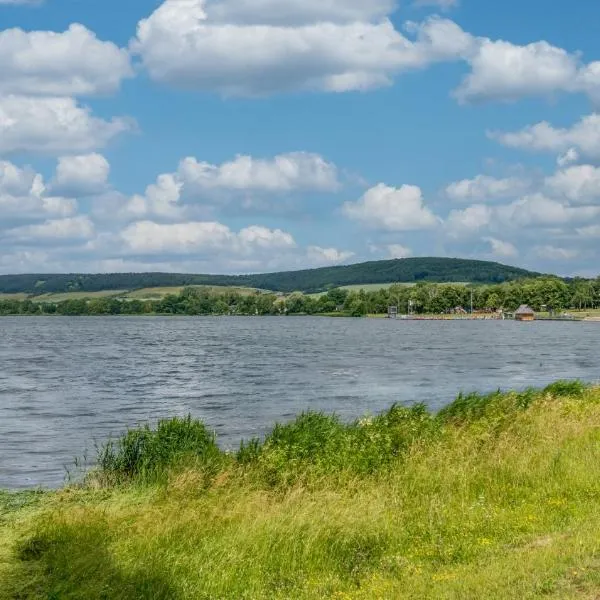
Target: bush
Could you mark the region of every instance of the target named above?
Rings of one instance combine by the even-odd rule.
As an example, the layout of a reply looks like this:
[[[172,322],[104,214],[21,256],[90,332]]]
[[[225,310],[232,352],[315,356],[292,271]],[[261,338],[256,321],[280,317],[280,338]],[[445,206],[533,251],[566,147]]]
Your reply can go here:
[[[207,467],[215,467],[221,463],[224,456],[217,446],[214,434],[209,432],[203,422],[187,417],[159,421],[156,429],[151,429],[148,425],[130,430],[115,442],[110,440],[98,453],[98,464],[101,474],[112,480],[122,481],[136,479],[157,479],[171,468],[176,467],[187,461]]]

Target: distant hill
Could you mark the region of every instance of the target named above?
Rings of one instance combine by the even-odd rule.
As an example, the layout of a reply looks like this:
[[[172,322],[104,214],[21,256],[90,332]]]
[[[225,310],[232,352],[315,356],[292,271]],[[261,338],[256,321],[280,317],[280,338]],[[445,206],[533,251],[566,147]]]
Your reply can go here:
[[[404,259],[379,261],[298,271],[247,275],[203,275],[164,273],[69,274],[44,274],[8,275],[0,276],[0,293],[24,293],[34,295],[49,293],[82,292],[96,292],[106,290],[130,290],[153,287],[170,287],[195,285],[249,287],[284,292],[302,291],[307,292],[319,292],[334,287],[351,285],[384,283],[444,282],[498,283],[522,278],[539,276],[539,274],[522,269],[493,262],[443,258],[409,258]]]

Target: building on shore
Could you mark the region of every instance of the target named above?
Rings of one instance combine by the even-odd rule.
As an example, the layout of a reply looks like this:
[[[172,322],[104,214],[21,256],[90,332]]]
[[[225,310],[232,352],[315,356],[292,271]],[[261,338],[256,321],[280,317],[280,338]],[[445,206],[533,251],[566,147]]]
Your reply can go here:
[[[534,321],[536,317],[533,309],[526,305],[522,305],[515,313],[515,319],[519,321]]]

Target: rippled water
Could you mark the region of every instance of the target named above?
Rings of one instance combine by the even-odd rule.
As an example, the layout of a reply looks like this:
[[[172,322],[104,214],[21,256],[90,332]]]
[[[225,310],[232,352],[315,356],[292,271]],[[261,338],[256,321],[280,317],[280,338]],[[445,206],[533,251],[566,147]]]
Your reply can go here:
[[[235,448],[241,439],[262,434],[276,421],[288,420],[304,409],[321,409],[349,419],[383,410],[394,402],[408,403],[423,401],[437,410],[461,391],[482,391],[545,384],[560,378],[579,378],[593,382],[600,378],[598,351],[600,323],[516,322],[426,322],[308,318],[163,318],[159,317],[45,318],[0,318],[0,488],[59,485],[64,481],[65,465],[71,465],[75,456],[94,455],[94,445],[136,423],[189,413],[204,420],[218,432],[221,445]]]

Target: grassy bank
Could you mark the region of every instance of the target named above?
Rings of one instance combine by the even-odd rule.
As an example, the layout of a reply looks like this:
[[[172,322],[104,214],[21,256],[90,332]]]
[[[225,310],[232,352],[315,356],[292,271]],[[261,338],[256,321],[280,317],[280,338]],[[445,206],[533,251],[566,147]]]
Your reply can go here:
[[[0,494],[0,598],[113,599],[279,599],[514,598],[596,598],[600,593],[600,389],[586,389],[578,384],[558,383],[542,391],[461,397],[436,417],[420,407],[405,409],[396,406],[381,416],[346,425],[324,415],[306,414],[289,425],[276,427],[266,440],[247,443],[234,455],[223,454],[202,424],[189,420],[164,421],[157,429],[137,429],[99,453],[100,467],[83,486],[44,494]]]

